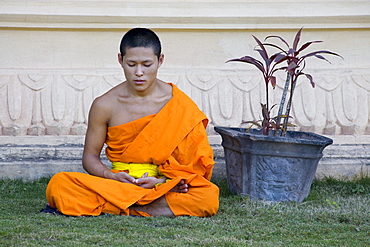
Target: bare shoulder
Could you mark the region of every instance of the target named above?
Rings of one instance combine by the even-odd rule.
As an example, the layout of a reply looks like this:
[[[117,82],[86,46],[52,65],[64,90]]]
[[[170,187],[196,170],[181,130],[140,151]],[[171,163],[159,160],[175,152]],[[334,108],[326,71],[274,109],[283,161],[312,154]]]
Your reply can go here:
[[[95,99],[93,103],[95,104],[99,107],[109,107],[115,104],[120,91],[121,89],[122,91],[122,85],[123,83],[120,84],[112,88],[111,89]]]
[[[95,99],[92,104],[90,111],[90,115],[94,116],[95,115],[99,115],[100,118],[107,117],[109,118],[111,112],[113,107],[116,103],[117,96],[119,91],[119,87],[122,85],[120,83],[119,85],[111,89],[102,95],[96,98]]]

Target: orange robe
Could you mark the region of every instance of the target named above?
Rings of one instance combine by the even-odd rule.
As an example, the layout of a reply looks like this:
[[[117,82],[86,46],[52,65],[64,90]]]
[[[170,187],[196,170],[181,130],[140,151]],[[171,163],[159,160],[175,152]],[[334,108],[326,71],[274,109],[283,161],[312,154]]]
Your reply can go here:
[[[173,88],[173,96],[157,115],[150,115],[125,124],[108,128],[106,143],[106,154],[111,162],[140,163],[149,163],[157,165],[160,172],[171,180],[152,189],[145,189],[135,185],[98,177],[82,173],[70,172],[62,172],[55,175],[50,181],[46,191],[47,199],[51,207],[56,208],[64,214],[76,216],[83,215],[99,215],[103,213],[122,215],[138,214],[145,216],[150,216],[142,212],[138,212],[128,209],[132,204],[144,205],[152,202],[160,197],[165,196],[167,203],[176,216],[186,215],[204,217],[216,214],[219,204],[219,190],[217,186],[210,182],[214,163],[212,149],[209,144],[205,128],[208,123],[206,116],[201,112],[193,101],[175,86],[171,84]],[[189,190],[186,194],[169,191],[178,184],[184,178],[189,185]]]

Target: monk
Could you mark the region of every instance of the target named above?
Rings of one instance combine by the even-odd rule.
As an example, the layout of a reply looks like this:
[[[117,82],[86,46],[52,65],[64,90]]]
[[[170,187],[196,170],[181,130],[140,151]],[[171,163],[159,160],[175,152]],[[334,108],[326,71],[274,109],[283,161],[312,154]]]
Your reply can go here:
[[[161,44],[157,35],[151,30],[143,28],[135,28],[128,31],[122,38],[118,60],[123,70],[126,80],[94,100],[90,109],[82,162],[87,173],[69,172],[61,172],[54,175],[47,186],[46,193],[48,207],[66,215],[77,216],[97,216],[103,213],[121,215],[148,216],[195,216],[204,217],[216,215],[219,204],[219,188],[210,181],[214,164],[212,149],[207,139],[206,128],[208,121],[206,117],[198,108],[194,102],[174,85],[157,79],[157,73],[164,60],[164,56],[161,52]],[[105,142],[107,146],[106,155],[113,165],[111,170],[100,161],[100,154]]]

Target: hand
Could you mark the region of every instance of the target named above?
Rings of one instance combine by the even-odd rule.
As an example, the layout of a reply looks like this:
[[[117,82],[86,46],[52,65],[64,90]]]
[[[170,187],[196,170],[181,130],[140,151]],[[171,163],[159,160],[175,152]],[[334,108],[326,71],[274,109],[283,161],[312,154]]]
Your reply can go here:
[[[141,178],[136,179],[136,185],[137,185],[143,188],[148,189],[154,188],[157,183],[160,183],[165,182],[165,179],[159,179],[155,177],[148,177],[148,173],[147,172],[143,174]]]
[[[187,193],[189,189],[189,185],[186,183],[184,179],[182,179],[171,191],[171,192],[186,193]]]
[[[117,173],[112,173],[110,176],[111,179],[116,180],[121,182],[126,183],[136,184],[136,179],[128,174],[124,172],[119,172]]]

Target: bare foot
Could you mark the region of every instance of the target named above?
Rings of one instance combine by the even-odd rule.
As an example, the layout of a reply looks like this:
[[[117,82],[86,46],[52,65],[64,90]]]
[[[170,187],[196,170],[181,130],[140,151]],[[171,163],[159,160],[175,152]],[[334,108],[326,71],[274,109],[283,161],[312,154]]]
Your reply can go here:
[[[130,207],[130,209],[134,209],[135,210],[144,212],[149,214],[150,215],[155,217],[160,216],[173,217],[175,216],[172,211],[169,207],[164,195],[158,199],[149,204],[145,205],[137,205],[135,204]]]
[[[189,186],[190,185],[186,184],[184,179],[182,179],[174,188],[170,190],[171,192],[184,193],[188,192]]]

